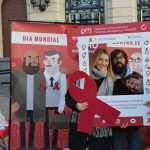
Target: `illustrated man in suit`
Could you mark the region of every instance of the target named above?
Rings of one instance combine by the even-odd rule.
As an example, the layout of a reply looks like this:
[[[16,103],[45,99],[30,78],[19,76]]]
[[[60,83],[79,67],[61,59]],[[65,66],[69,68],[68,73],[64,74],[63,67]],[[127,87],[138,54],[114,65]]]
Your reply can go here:
[[[45,68],[44,74],[46,79],[46,87],[47,85],[46,92],[46,118],[45,129],[47,145],[49,144],[49,118],[48,113],[49,115],[49,110],[54,110],[56,115],[57,114],[61,113],[64,111],[65,101],[65,96],[67,89],[67,84],[66,75],[60,71],[60,67],[62,63],[62,55],[54,50],[50,50],[52,51],[46,51],[44,55],[44,63],[43,61]],[[57,129],[53,129],[53,134],[52,149],[59,149],[57,146],[58,131]],[[48,147],[50,147],[49,145]]]
[[[45,121],[45,87],[41,86],[41,82],[45,80],[45,76],[44,78],[43,72],[40,71],[39,56],[35,51],[26,51],[26,52],[23,57],[22,62],[22,67],[12,73],[12,112],[14,112],[14,121],[16,121],[20,122],[20,131],[21,145],[21,149],[26,149],[25,130],[25,124],[28,119],[30,123],[29,138],[29,149],[35,149],[33,148],[34,140],[34,136],[35,122]]]

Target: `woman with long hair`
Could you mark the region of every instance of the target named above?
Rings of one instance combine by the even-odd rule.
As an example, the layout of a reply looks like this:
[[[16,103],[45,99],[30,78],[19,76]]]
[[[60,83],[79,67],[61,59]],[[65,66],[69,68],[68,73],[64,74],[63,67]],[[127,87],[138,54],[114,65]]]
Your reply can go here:
[[[82,111],[86,110],[88,108],[88,104],[87,102],[81,103],[76,102],[67,91],[66,98],[66,102],[67,106],[71,108],[73,110],[71,119],[70,123],[69,138],[69,149],[72,150],[86,150],[87,144],[89,149],[90,150],[109,150],[111,149],[111,145],[112,131],[111,127],[94,127],[93,130],[92,135],[89,135],[85,133],[79,132],[77,130],[78,124],[79,112]],[[114,83],[115,78],[114,77],[112,70],[110,58],[109,54],[106,49],[100,48],[98,49],[97,49],[92,58],[90,62],[90,76],[95,80],[97,87],[98,91],[97,92],[97,96],[103,96],[112,95]],[[88,145],[87,143],[88,140]]]

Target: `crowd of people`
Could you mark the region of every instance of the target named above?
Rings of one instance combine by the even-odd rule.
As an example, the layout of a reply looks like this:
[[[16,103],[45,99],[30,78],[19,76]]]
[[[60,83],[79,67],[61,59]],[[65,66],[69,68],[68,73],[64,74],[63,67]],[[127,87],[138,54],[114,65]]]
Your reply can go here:
[[[78,120],[80,116],[80,112],[86,110],[88,107],[88,102],[79,103],[67,92],[65,97],[67,106],[73,110],[71,120],[69,134],[69,150],[84,150],[88,147],[89,150],[125,150],[126,148],[129,150],[142,150],[143,146],[142,145],[142,127],[128,126],[128,122],[124,123],[119,127],[94,127],[93,129],[92,136],[85,133],[77,131],[78,125]],[[132,67],[128,63],[128,57],[125,51],[118,49],[114,49],[109,55],[107,49],[99,48],[94,54],[90,62],[90,76],[95,80],[97,87],[97,96],[118,95],[126,95],[139,94],[143,94],[143,76],[137,72],[133,71]],[[145,105],[150,107],[150,102],[146,102]],[[105,132],[106,134],[101,134]]]

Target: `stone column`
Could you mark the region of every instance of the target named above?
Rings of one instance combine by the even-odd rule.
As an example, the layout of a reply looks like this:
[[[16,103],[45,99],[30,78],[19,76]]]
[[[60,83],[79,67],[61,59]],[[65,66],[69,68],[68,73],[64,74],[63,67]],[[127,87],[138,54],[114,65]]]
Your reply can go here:
[[[33,21],[40,21],[55,22],[65,22],[65,0],[50,0],[50,4],[49,5],[46,9],[45,11],[41,12],[40,11],[38,7],[33,8],[33,6],[32,8],[29,0],[25,0],[27,1],[27,12],[28,20]]]
[[[106,24],[113,23],[119,23],[132,22],[136,22],[137,20],[137,5],[136,0],[106,0],[105,9]]]

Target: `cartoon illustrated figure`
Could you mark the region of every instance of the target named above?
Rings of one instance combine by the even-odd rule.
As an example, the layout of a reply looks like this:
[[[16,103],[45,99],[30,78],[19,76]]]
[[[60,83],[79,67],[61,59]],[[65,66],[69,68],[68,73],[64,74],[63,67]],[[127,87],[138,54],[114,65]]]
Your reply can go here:
[[[49,110],[55,110],[55,113],[58,114],[63,112],[64,111],[65,101],[65,95],[67,91],[67,84],[66,75],[60,71],[60,67],[62,63],[61,58],[62,60],[62,55],[54,50],[50,50],[52,51],[46,51],[44,55],[44,62],[45,69],[44,73],[46,80],[46,87],[47,85],[46,92],[46,119],[45,128],[46,138],[46,142],[48,146],[48,148],[50,147],[49,144],[49,118],[48,114]],[[57,148],[55,149],[60,149],[58,148],[57,147],[57,141],[58,131],[57,129],[53,129],[53,134],[52,149]]]
[[[128,62],[131,67],[132,67],[133,71],[135,71],[141,74],[142,74],[143,70],[142,72],[142,54],[140,52],[136,52],[134,53],[129,57]]]
[[[31,149],[33,150],[34,136],[35,122],[45,121],[45,87],[41,86],[41,83],[46,80],[45,79],[43,72],[40,71],[39,59],[39,55],[34,51],[27,51],[24,55],[22,60],[23,62],[22,67],[12,73],[12,104],[11,111],[14,112],[14,121],[16,121],[20,122],[20,131],[21,145],[21,149],[26,149],[25,128],[25,124],[28,119],[30,123],[29,138],[29,148],[27,149]]]

